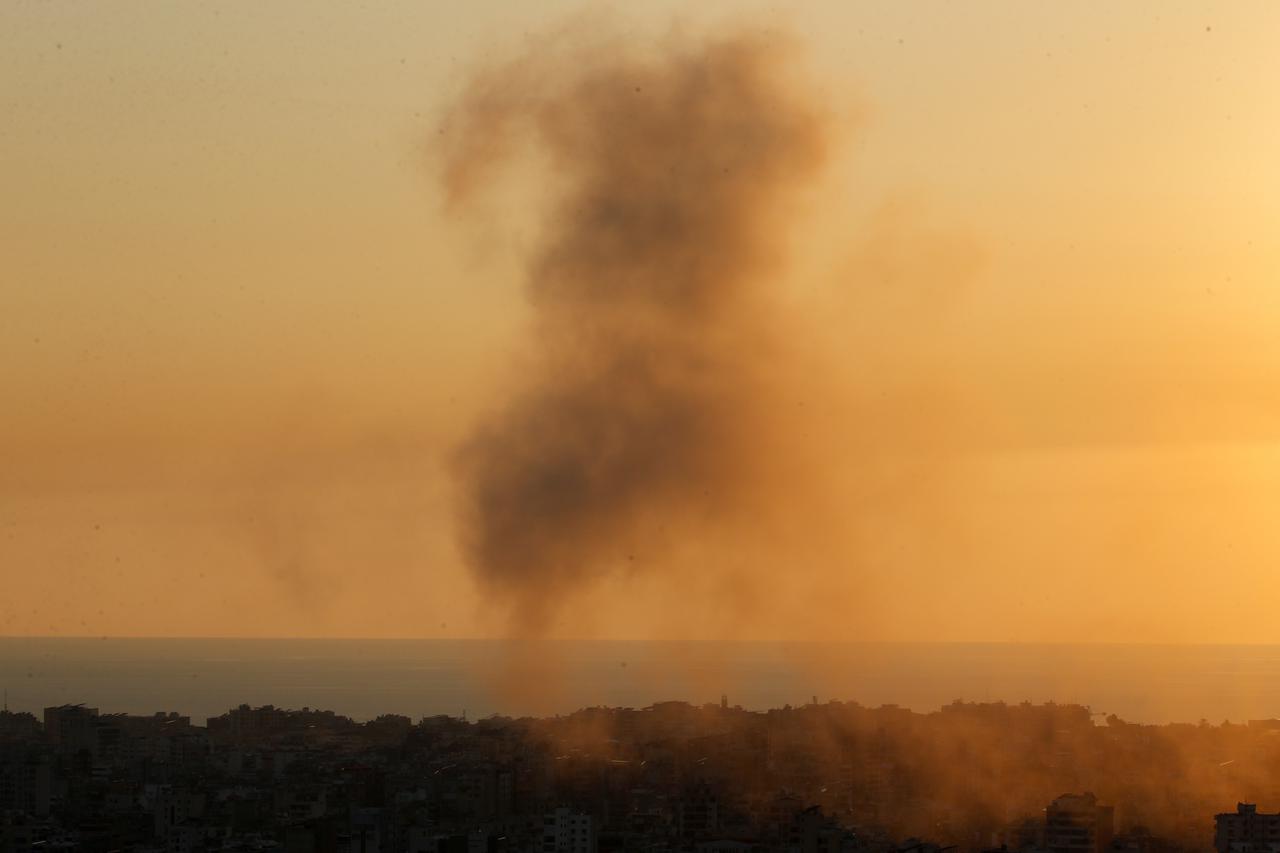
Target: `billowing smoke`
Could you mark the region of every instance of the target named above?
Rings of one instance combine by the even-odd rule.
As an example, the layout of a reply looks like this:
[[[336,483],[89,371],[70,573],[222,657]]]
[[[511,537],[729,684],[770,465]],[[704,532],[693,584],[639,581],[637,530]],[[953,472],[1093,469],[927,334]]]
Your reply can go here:
[[[660,571],[681,541],[710,541],[727,528],[745,536],[777,455],[771,412],[783,403],[776,362],[786,335],[771,293],[784,262],[789,200],[822,162],[824,119],[786,75],[787,46],[777,39],[747,35],[718,40],[671,43],[644,53],[607,48],[522,59],[474,78],[444,130],[446,187],[454,204],[472,198],[493,166],[522,144],[545,155],[552,189],[538,239],[527,260],[527,294],[535,315],[533,348],[502,408],[479,425],[459,455],[462,537],[465,553],[480,583],[511,608],[513,631],[535,634],[548,626],[562,597],[611,574]]]

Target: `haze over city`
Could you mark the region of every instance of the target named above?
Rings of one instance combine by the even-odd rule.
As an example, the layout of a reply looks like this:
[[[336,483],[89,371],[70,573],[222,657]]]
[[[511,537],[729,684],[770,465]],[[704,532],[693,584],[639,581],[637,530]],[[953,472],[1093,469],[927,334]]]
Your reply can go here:
[[[1280,557],[1280,385],[1280,5],[1267,2],[670,2],[86,3],[3,0],[0,20],[0,853],[1280,853],[1280,636],[1274,616]]]

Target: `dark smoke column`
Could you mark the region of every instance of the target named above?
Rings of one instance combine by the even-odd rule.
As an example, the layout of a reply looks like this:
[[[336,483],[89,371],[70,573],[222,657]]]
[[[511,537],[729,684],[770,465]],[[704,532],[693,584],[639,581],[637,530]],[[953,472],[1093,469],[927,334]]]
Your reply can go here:
[[[762,459],[770,453],[771,346],[784,335],[770,306],[769,283],[779,267],[787,191],[812,173],[822,151],[823,123],[782,73],[789,50],[774,40],[745,37],[666,47],[640,55],[605,49],[521,60],[477,77],[449,120],[445,182],[455,203],[471,195],[490,164],[513,142],[540,146],[553,165],[560,192],[543,213],[543,235],[527,266],[527,291],[536,315],[535,357],[502,411],[479,426],[459,454],[461,536],[467,557],[481,584],[511,607],[513,632],[534,634],[548,628],[564,595],[614,571],[661,571],[665,554],[680,541],[738,527],[749,536],[744,500],[762,489]]]

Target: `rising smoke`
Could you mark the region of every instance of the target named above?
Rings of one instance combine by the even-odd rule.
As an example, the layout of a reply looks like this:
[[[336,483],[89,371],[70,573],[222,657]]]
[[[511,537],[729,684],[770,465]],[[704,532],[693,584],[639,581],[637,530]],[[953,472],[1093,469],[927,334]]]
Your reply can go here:
[[[445,131],[445,186],[455,206],[475,196],[495,165],[520,144],[536,147],[550,164],[555,198],[542,212],[543,229],[527,261],[527,294],[535,314],[533,351],[505,405],[478,426],[458,455],[464,553],[481,585],[510,606],[514,632],[536,634],[553,624],[558,600],[611,574],[667,571],[682,542],[744,536],[768,514],[763,499],[784,451],[771,413],[786,403],[779,361],[788,336],[770,288],[783,267],[790,197],[814,175],[824,156],[824,118],[785,74],[787,48],[775,38],[741,36],[695,43],[670,43],[646,55],[610,48],[522,59],[477,76],[453,111]]]

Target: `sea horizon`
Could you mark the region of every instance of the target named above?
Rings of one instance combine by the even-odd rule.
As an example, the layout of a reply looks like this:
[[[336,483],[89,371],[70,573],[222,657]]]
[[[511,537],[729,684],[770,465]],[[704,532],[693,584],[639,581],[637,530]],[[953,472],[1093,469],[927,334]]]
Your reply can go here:
[[[1087,705],[1099,721],[1111,715],[1139,724],[1280,718],[1280,644],[923,642],[904,641],[545,640],[535,660],[513,660],[511,649],[528,647],[502,639],[164,637],[0,637],[0,683],[10,710],[40,713],[44,707],[84,702],[106,713],[176,711],[200,723],[239,704],[321,708],[363,720],[390,713],[411,716],[539,716],[569,713],[584,707],[644,707],[661,701],[726,702],[756,711],[828,701],[854,702],[871,707],[894,705],[927,714],[955,701]],[[524,681],[532,664],[546,689],[533,696],[511,683]]]

